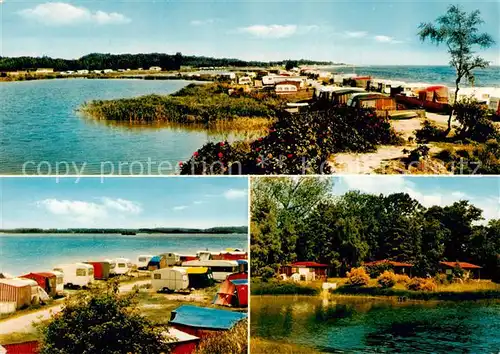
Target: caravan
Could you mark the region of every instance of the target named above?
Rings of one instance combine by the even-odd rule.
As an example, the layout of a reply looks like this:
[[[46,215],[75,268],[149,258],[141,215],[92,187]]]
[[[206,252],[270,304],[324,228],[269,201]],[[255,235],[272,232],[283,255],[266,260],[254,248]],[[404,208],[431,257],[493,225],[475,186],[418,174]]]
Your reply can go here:
[[[49,273],[54,274],[56,277],[56,295],[60,296],[64,295],[64,276],[62,272],[56,271],[49,271],[51,272],[46,272]]]
[[[123,258],[115,258],[117,259],[109,260],[105,260],[110,263],[110,274],[115,275],[125,275],[129,273],[132,269],[132,264],[130,260],[131,259]]]
[[[170,292],[189,289],[189,280],[188,275],[186,270],[181,268],[164,268],[153,271],[151,275],[151,283],[153,291],[164,292]]]
[[[224,281],[228,275],[238,272],[239,268],[238,262],[234,261],[218,260],[208,260],[204,261],[198,260],[200,261],[191,261],[183,262],[182,265],[184,267],[208,267],[212,271],[213,277],[215,281]]]
[[[72,264],[66,264],[57,266],[52,270],[62,272],[64,277],[64,286],[70,287],[70,288],[75,286],[82,287],[86,287],[90,285],[94,280],[94,270],[93,266],[88,264],[82,263],[76,263]]]
[[[155,255],[139,255],[137,259],[137,266],[139,270],[147,270],[148,264],[150,261],[154,256]]]

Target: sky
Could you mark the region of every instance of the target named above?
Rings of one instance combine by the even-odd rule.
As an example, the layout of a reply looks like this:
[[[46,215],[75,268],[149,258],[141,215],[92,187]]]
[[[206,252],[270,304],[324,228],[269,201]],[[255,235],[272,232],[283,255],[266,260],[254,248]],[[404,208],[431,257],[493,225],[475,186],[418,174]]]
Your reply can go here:
[[[386,176],[351,175],[353,176],[338,177],[334,179],[333,195],[341,195],[351,190],[358,190],[362,192],[373,194],[383,194],[385,195],[402,192],[407,193],[413,198],[419,201],[423,206],[428,207],[435,205],[444,206],[450,205],[461,200],[468,200],[470,203],[483,210],[484,223],[491,219],[500,219],[500,177],[479,176],[475,177],[468,176],[460,177],[436,177]]]
[[[181,52],[186,55],[200,55],[269,61],[301,58],[351,63],[357,65],[387,65],[396,64],[419,65],[447,65],[449,60],[445,48],[420,42],[416,35],[419,23],[432,21],[445,12],[449,2],[444,0],[430,1],[401,0],[397,1],[360,0],[286,1],[281,0],[267,1],[247,0],[225,1],[209,0],[187,1],[174,0],[96,1],[70,1],[58,2],[15,0],[0,0],[0,14],[2,22],[0,33],[2,40],[0,47],[2,56],[47,55],[52,57],[77,58],[92,52],[118,53]],[[494,65],[500,65],[500,2],[455,0],[467,11],[479,9],[485,22],[481,29],[493,36],[498,44],[481,54]]]
[[[79,178],[63,178],[57,180],[53,178],[5,178],[0,178],[0,200],[1,204],[0,221],[0,228],[34,227],[39,228],[118,228],[169,227],[206,228],[218,226],[248,226],[248,184],[246,178],[189,177],[183,178],[110,178],[101,183],[101,178]]]

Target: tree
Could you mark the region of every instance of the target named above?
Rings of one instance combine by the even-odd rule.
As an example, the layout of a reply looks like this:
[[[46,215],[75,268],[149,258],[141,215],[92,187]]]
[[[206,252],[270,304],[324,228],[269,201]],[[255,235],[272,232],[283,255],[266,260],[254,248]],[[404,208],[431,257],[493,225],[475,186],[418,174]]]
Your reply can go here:
[[[287,70],[287,71],[292,69],[298,66],[298,62],[297,61],[289,60],[288,60],[285,65],[285,70]]]
[[[90,354],[114,354],[135,353],[154,354],[170,352],[168,344],[169,339],[162,334],[160,329],[155,329],[151,323],[139,313],[136,304],[137,291],[126,295],[118,295],[118,282],[113,282],[105,289],[96,287],[71,296],[66,300],[63,310],[48,323],[41,328],[43,337],[40,354],[71,354],[75,353]]]
[[[464,77],[473,84],[474,78],[473,70],[477,68],[485,68],[489,66],[489,62],[478,56],[475,56],[474,47],[487,48],[494,44],[493,38],[488,33],[479,33],[478,26],[485,22],[481,19],[479,10],[474,11],[469,14],[456,5],[451,5],[446,14],[437,18],[435,23],[420,23],[418,36],[423,42],[427,39],[437,44],[445,43],[451,58],[450,65],[455,68],[456,74],[454,103],[456,103],[460,84]],[[453,110],[451,110],[448,121],[448,133],[451,129],[451,119],[453,114]]]

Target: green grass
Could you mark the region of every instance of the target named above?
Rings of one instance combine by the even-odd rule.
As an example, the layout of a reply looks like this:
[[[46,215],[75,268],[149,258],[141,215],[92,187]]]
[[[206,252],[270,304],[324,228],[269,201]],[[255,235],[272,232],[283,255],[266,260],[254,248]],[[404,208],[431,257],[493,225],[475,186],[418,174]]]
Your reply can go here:
[[[317,284],[313,283],[297,283],[289,281],[282,281],[274,280],[264,281],[257,279],[252,279],[251,286],[251,294],[254,295],[317,295],[320,293],[320,289]]]
[[[150,95],[133,98],[110,100],[97,100],[85,103],[80,109],[82,113],[99,120],[117,121],[139,123],[166,122],[187,124],[191,123],[212,124],[217,122],[224,121],[228,124],[239,119],[246,119],[238,125],[248,128],[258,124],[260,128],[263,124],[270,124],[276,115],[276,110],[281,107],[282,101],[278,98],[267,95],[255,95],[242,93],[235,95],[228,95],[229,86],[212,83],[199,85],[192,84],[171,95]]]

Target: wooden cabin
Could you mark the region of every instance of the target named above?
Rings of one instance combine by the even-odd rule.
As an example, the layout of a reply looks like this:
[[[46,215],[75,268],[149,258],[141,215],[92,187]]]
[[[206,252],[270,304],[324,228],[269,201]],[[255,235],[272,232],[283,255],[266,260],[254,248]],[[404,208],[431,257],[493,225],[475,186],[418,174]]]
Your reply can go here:
[[[328,265],[315,262],[297,262],[281,267],[280,273],[284,274],[288,277],[292,277],[293,274],[298,274],[301,281],[327,280],[327,275]]]
[[[453,275],[453,270],[458,267],[462,269],[466,274],[466,278],[471,278],[480,279],[480,270],[482,267],[477,265],[466,262],[460,262],[458,261],[454,262],[450,262],[444,261],[439,263],[439,269],[440,273],[448,275]]]
[[[385,260],[380,260],[364,263],[363,265],[368,268],[372,267],[376,267],[380,265],[387,265],[391,267],[396,274],[404,274],[411,275],[411,269],[413,266],[412,264],[408,263],[401,262],[384,259]]]

